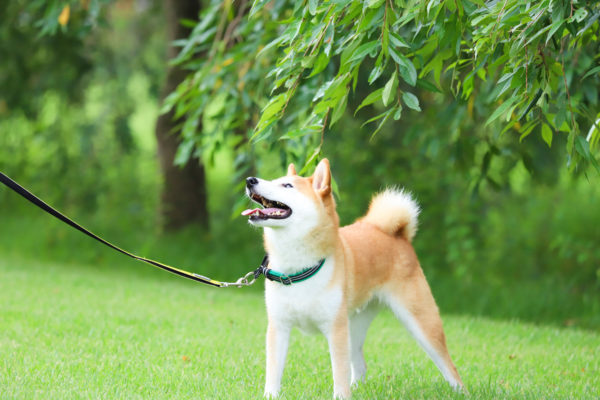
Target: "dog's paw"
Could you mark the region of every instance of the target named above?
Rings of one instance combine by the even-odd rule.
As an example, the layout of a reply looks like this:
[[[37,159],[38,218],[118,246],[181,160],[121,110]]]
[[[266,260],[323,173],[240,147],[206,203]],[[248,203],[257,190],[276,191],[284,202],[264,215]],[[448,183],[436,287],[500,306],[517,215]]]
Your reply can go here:
[[[344,399],[350,399],[351,395],[351,393],[350,388],[346,388],[344,389],[338,390],[334,390],[334,396],[333,396],[335,400],[339,399],[343,400]]]
[[[363,373],[359,375],[357,374],[355,375],[354,371],[352,371],[351,384],[351,388],[355,388],[356,387],[360,384],[362,383],[366,380],[365,375],[365,373]]]
[[[266,389],[264,393],[264,398],[267,399],[276,399],[279,395],[279,391],[274,390],[270,390]]]
[[[334,400],[346,400],[351,398],[350,394],[347,394],[337,393],[335,394],[334,395]]]

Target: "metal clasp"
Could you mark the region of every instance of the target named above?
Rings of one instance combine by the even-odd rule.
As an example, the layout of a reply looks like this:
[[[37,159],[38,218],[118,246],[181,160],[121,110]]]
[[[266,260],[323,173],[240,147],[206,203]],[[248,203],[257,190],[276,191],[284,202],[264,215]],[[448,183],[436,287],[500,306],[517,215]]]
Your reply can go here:
[[[257,276],[254,270],[247,273],[247,274],[240,278],[235,282],[221,282],[220,288],[221,287],[236,287],[240,288],[242,287],[249,286],[255,283]]]

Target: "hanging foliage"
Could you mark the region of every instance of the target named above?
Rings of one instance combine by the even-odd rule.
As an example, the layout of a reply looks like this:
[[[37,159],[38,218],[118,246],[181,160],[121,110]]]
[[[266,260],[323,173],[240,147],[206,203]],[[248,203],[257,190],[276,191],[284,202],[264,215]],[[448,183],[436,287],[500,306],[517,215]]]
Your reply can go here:
[[[366,120],[365,135],[375,136],[385,124],[400,120],[406,110],[421,111],[420,97],[427,92],[442,93],[471,108],[474,102],[490,112],[481,131],[492,130],[504,135],[517,135],[521,141],[534,131],[550,146],[557,135],[566,136],[566,150],[571,168],[587,162],[600,169],[593,155],[600,138],[597,89],[600,85],[599,46],[599,28],[600,4],[594,1],[554,0],[531,1],[513,0],[496,1],[436,0],[426,2],[413,0],[315,1],[257,0],[253,2],[212,1],[196,23],[189,38],[179,43],[181,50],[175,61],[190,70],[188,78],[167,100],[166,109],[174,107],[177,115],[186,117],[183,129],[185,157],[193,154],[189,149],[210,148],[233,136],[238,141],[278,143],[284,139],[287,152],[304,155],[305,166],[310,165],[320,153],[324,132],[334,126],[347,111],[349,99],[360,102],[353,112],[376,105],[380,111]],[[196,129],[200,118],[212,120],[201,132]]]

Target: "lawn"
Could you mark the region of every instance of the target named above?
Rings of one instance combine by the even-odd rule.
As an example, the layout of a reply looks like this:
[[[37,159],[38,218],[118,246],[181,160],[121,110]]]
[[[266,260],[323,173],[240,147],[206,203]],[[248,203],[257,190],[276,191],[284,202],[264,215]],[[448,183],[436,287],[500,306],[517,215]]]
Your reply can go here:
[[[138,398],[151,399],[236,399],[261,397],[264,375],[264,336],[266,320],[261,291],[241,289],[214,289],[181,279],[139,264],[105,267],[33,261],[9,256],[0,260],[0,397],[8,399]],[[593,330],[444,314],[444,305],[440,303],[451,353],[469,391],[468,395],[454,393],[447,386],[433,365],[388,312],[376,319],[368,335],[365,352],[368,366],[367,381],[354,390],[354,399],[430,398],[471,398],[475,399],[522,398],[598,398],[600,393],[600,333]],[[294,332],[282,389],[284,399],[331,399],[332,382],[325,338]]]

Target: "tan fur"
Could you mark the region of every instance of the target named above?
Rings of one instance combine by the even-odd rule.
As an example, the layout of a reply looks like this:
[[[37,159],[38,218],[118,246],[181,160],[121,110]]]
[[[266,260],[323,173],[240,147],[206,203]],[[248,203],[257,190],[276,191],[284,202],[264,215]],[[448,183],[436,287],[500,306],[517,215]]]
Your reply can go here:
[[[381,288],[390,292],[406,307],[417,320],[421,328],[451,369],[455,379],[462,385],[462,381],[454,365],[448,352],[439,311],[410,241],[415,231],[409,231],[397,238],[389,234],[398,230],[394,227],[384,232],[375,224],[381,223],[381,219],[367,217],[339,230],[344,248],[344,267],[346,274],[346,290],[349,310],[360,308],[373,297],[374,291]],[[406,221],[409,220],[403,210],[397,220]],[[384,215],[380,208],[376,214],[378,218]]]
[[[288,169],[288,176],[296,189],[313,202],[320,215],[320,224],[303,239],[303,244],[316,254],[333,259],[334,269],[327,287],[333,289],[340,288],[342,300],[328,335],[334,378],[334,395],[345,398],[350,395],[349,375],[350,371],[349,317],[375,301],[383,299],[394,311],[436,363],[448,381],[462,388],[462,381],[449,355],[438,309],[411,243],[416,231],[418,207],[409,196],[400,191],[388,190],[374,197],[366,216],[350,225],[340,228],[334,200],[331,191],[329,163],[325,160],[320,163],[312,177],[305,178],[296,175],[292,164]],[[275,355],[277,344],[276,335],[272,328],[275,323],[269,316],[268,348],[267,352],[268,362],[280,365]],[[265,247],[270,254],[278,250],[265,238]],[[268,374],[274,374],[272,365],[268,366]],[[266,393],[277,393],[273,391],[267,389]]]
[[[400,235],[411,242],[415,235],[417,230],[417,222],[416,217],[420,211],[418,205],[414,202],[410,196],[402,191],[392,189],[388,189],[373,197],[367,214],[364,218],[365,221],[377,226],[386,233],[390,235]]]
[[[334,375],[334,393],[337,393],[339,397],[346,398],[350,397],[350,388],[347,384],[350,377],[350,355],[348,330],[349,328],[348,313],[342,307],[339,311],[332,328],[332,333],[329,339],[329,346],[331,357],[332,368]]]
[[[297,175],[297,173],[294,164],[289,164],[287,174],[288,176],[292,176]]]

